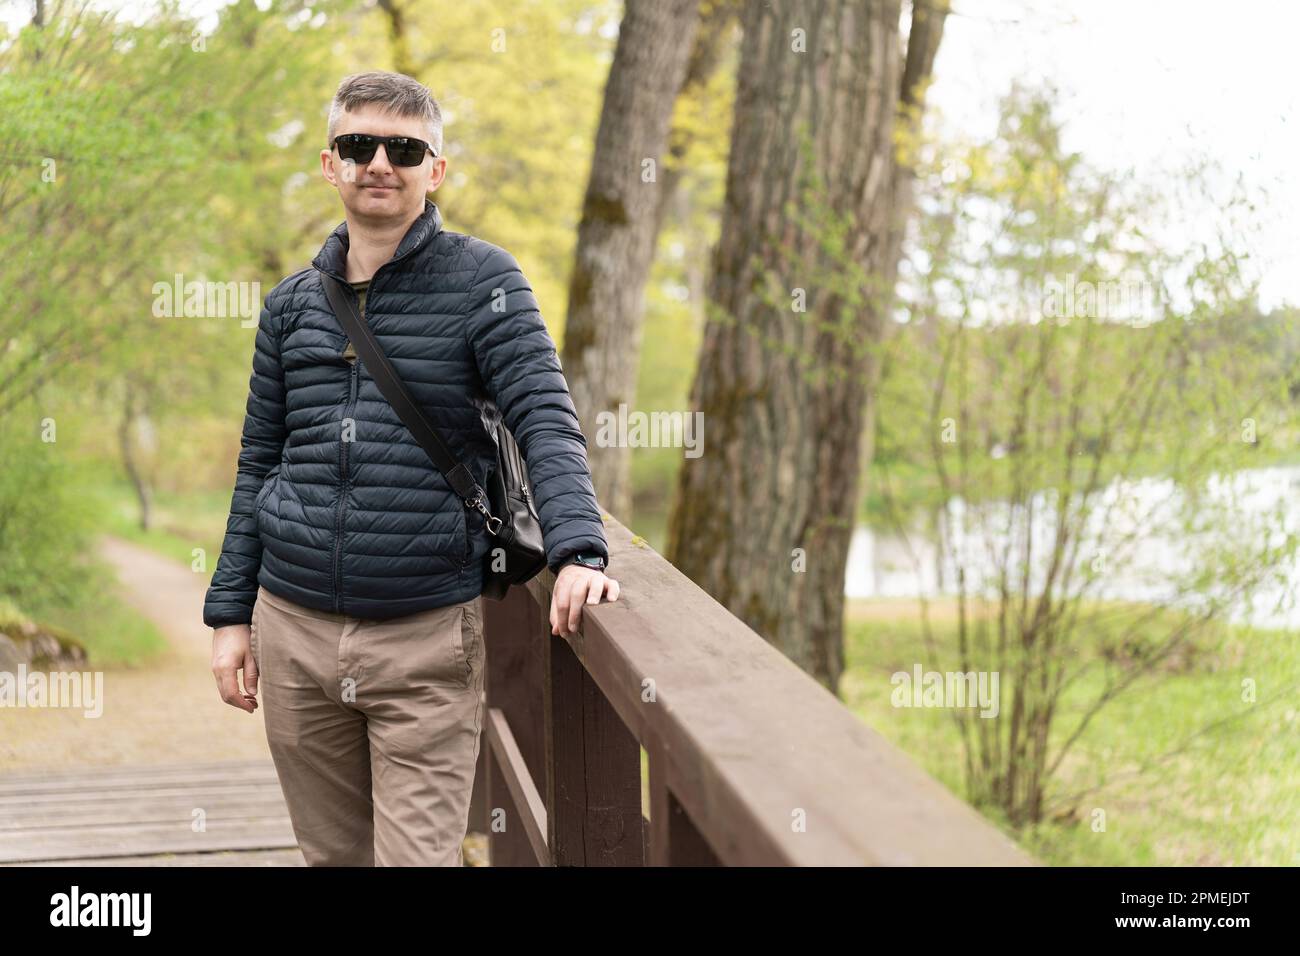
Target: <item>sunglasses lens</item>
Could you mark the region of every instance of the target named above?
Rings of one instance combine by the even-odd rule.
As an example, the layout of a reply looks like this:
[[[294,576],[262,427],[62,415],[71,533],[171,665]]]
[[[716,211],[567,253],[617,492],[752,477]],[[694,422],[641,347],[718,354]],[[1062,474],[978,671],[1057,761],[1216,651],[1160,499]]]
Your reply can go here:
[[[408,138],[397,138],[388,141],[386,148],[389,161],[395,165],[408,167],[422,164],[426,149],[425,144],[419,140]]]
[[[378,145],[376,138],[363,134],[346,134],[336,138],[336,143],[341,159],[348,160],[358,163],[367,163],[373,159]]]

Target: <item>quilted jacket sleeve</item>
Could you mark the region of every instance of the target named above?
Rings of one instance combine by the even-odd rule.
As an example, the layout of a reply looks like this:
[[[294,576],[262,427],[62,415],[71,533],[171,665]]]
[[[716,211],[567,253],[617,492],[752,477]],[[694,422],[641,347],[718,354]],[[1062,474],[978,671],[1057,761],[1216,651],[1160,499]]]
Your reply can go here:
[[[262,547],[257,528],[254,503],[268,474],[280,461],[286,436],[284,371],[281,362],[280,339],[282,299],[277,286],[266,298],[261,313],[255,339],[249,390],[235,485],[222,549],[212,581],[206,595],[203,616],[205,625],[212,627],[250,623],[257,592],[257,578],[261,563]]]
[[[513,255],[500,247],[480,241],[475,252],[479,262],[468,300],[465,326],[467,338],[489,397],[496,403],[523,454],[542,527],[548,565],[555,572],[569,555],[582,551],[608,557],[608,549],[586,455],[586,443],[553,341],[543,321],[535,295]]]

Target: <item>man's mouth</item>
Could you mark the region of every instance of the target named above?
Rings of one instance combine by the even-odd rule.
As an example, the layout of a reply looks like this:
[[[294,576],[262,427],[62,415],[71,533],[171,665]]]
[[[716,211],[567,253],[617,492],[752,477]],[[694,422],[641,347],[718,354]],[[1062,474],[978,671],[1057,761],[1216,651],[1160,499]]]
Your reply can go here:
[[[374,184],[366,184],[361,187],[363,188],[383,191],[396,189],[397,187],[392,185]]]

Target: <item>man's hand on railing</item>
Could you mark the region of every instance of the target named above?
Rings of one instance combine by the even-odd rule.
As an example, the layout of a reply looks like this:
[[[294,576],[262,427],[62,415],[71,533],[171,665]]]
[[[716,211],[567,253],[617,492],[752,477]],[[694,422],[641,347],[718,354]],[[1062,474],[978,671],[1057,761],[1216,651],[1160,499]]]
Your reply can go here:
[[[584,604],[598,605],[607,594],[610,602],[618,599],[619,583],[600,571],[577,564],[567,564],[562,567],[556,577],[549,616],[553,635],[563,636],[576,631],[580,620]]]
[[[249,624],[235,624],[214,629],[213,642],[212,669],[222,699],[227,703],[252,714],[257,708],[256,698],[258,674],[256,661],[251,651],[251,629]],[[245,692],[241,693],[235,673],[242,668]]]

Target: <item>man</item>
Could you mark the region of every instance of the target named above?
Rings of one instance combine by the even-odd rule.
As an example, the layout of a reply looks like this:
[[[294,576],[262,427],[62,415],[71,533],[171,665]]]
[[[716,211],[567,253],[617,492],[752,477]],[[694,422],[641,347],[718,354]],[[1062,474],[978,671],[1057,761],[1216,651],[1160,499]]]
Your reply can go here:
[[[283,280],[267,296],[257,331],[241,454],[224,545],[204,608],[204,623],[214,628],[213,669],[223,701],[252,714],[262,687],[268,740],[299,843],[310,865],[460,865],[482,720],[482,563],[492,545],[481,515],[457,496],[381,394],[329,307],[318,269],[350,284],[380,346],[457,457],[468,465],[482,488],[497,459],[489,424],[500,414],[519,442],[544,534],[548,565],[557,575],[549,616],[553,635],[575,631],[584,605],[618,599],[618,583],[603,573],[609,555],[578,421],[556,353],[530,287],[510,253],[481,239],[443,230],[440,211],[427,197],[446,177],[440,109],[426,87],[401,74],[374,72],[345,77],[332,102],[321,172],[338,191],[346,216],[308,267]]]

